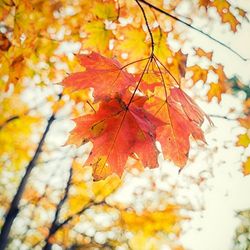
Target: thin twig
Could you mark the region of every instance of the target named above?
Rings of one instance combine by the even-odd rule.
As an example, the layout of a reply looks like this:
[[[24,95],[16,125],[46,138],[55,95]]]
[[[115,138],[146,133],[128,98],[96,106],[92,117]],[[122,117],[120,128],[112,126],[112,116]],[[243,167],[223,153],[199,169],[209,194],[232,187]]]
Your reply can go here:
[[[153,58],[153,53],[151,58],[150,56],[146,64],[146,66],[145,66],[138,82],[136,87],[135,88],[135,89],[127,105],[126,104],[127,109],[128,109],[136,93],[136,91],[137,91],[142,80],[144,74],[149,66],[150,63],[152,58]]]
[[[180,86],[180,84],[170,71],[170,70],[167,69],[165,65],[164,67],[164,65],[155,55],[154,57],[155,61],[158,61],[162,67],[166,70],[169,75],[171,76],[178,86]]]
[[[166,101],[168,96],[167,94],[167,90],[163,75],[162,74],[161,70],[157,62],[156,57],[154,57],[154,60],[159,71],[161,77],[164,90],[166,98]]]
[[[147,28],[150,36],[151,42],[151,51],[152,49],[151,53],[153,56],[154,50],[154,41],[152,33],[150,29],[149,25],[145,11],[141,5],[138,0],[135,0],[138,5],[140,8],[142,12],[146,25]]]
[[[238,118],[230,118],[226,116],[224,116],[213,114],[206,114],[210,117],[218,118],[222,119],[225,119],[231,121],[237,121]]]

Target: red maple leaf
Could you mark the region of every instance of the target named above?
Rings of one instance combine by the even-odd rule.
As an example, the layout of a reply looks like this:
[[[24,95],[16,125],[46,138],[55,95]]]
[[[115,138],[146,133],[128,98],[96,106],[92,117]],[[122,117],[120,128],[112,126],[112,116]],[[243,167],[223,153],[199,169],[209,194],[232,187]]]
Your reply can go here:
[[[87,161],[87,164],[96,164],[98,169],[95,171],[98,179],[103,177],[107,171],[106,168],[110,168],[110,172],[114,172],[120,175],[123,173],[124,167],[129,156],[137,156],[145,166],[153,167],[157,167],[157,157],[158,153],[155,144],[155,133],[156,127],[164,125],[162,122],[144,110],[142,107],[147,98],[143,97],[136,97],[128,108],[120,97],[117,97],[107,102],[102,102],[99,109],[95,114],[83,116],[75,119],[76,127],[71,134],[70,141],[78,145],[82,142],[89,141],[93,142],[93,149]]]
[[[190,147],[189,137],[192,135],[197,140],[205,141],[202,130],[201,130],[200,126],[203,122],[205,113],[192,101],[190,97],[186,95],[183,91],[178,88],[173,88],[170,90],[170,94],[167,100],[163,100],[157,97],[152,97],[146,105],[146,109],[157,118],[161,119],[165,124],[165,125],[158,127],[156,131],[156,139],[161,143],[163,154],[165,158],[173,161],[177,166],[182,167],[186,164]]]
[[[108,99],[114,97],[118,92],[120,96],[129,86],[135,85],[135,80],[133,75],[124,70],[117,60],[104,57],[97,53],[93,52],[88,55],[77,55],[81,65],[85,67],[85,71],[81,72],[73,73],[63,80],[63,84],[65,87],[69,87],[75,90],[83,89],[92,87],[94,90],[94,96],[96,100],[104,99]]]

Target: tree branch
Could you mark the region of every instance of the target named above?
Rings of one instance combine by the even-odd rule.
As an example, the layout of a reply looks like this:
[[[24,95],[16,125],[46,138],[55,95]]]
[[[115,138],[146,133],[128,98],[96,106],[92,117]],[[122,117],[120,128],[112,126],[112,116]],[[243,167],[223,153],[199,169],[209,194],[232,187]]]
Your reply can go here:
[[[72,166],[72,164],[69,171],[69,177],[66,185],[64,190],[64,194],[62,198],[57,205],[55,213],[54,218],[50,227],[48,236],[46,237],[45,241],[45,245],[43,248],[43,250],[51,250],[52,246],[52,245],[49,241],[50,238],[55,230],[56,226],[57,228],[59,214],[60,214],[62,207],[66,200],[68,196],[71,183],[73,171]],[[74,162],[74,159],[73,160]]]
[[[21,117],[18,115],[14,115],[16,116],[13,116],[9,118],[0,125],[0,130],[4,127],[10,122],[14,120],[18,119]]]
[[[154,41],[152,33],[150,29],[149,25],[145,11],[141,5],[138,0],[135,0],[138,5],[140,8],[142,12],[147,28],[150,36],[151,42],[151,55],[153,55],[154,51]]]
[[[250,58],[246,58],[242,56],[236,51],[224,43],[215,38],[201,30],[184,21],[173,15],[163,10],[144,0],[136,0],[136,2],[138,1],[145,4],[146,5],[153,9],[154,9],[159,12],[166,15],[167,16],[177,21],[200,33],[212,40],[226,48],[236,55],[244,61],[250,60],[248,59]]]
[[[70,216],[66,219],[60,223],[56,222],[53,227],[53,229],[51,226],[49,234],[46,239],[46,243],[42,250],[50,250],[52,246],[49,242],[50,237],[51,237],[61,228],[68,223],[77,216],[81,214],[85,211],[92,206],[95,206],[100,205],[106,203],[103,201],[99,202],[95,202],[91,201],[89,203],[76,213]],[[48,241],[48,244],[47,243]]]

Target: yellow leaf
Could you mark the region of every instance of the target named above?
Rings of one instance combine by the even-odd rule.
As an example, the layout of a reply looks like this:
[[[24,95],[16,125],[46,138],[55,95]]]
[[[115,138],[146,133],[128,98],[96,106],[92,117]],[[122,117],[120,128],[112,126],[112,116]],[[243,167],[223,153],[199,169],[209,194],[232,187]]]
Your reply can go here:
[[[242,134],[238,136],[238,140],[236,145],[238,146],[242,146],[246,148],[250,143],[250,139],[247,133],[243,134]]]
[[[218,102],[222,101],[221,100],[221,96],[222,92],[220,85],[217,83],[211,83],[210,86],[210,88],[207,94],[208,98],[208,101],[211,101],[213,97],[217,97],[218,98]]]
[[[165,210],[161,211],[149,211],[145,210],[142,214],[138,214],[134,211],[126,211],[126,210],[121,212],[122,220],[125,224],[126,227],[130,230],[134,232],[138,232],[142,230],[143,229],[144,234],[148,235],[152,235],[156,233],[157,232],[162,231],[166,233],[170,233],[172,232],[176,234],[178,234],[180,230],[178,223],[182,218],[178,215],[177,210],[178,212],[178,207],[173,205],[169,205]]]
[[[250,173],[250,157],[248,157],[246,161],[246,162],[243,163],[243,171],[244,175],[249,175]]]
[[[192,76],[193,84],[194,84],[200,80],[202,80],[205,84],[207,80],[208,70],[206,69],[204,69],[197,65],[193,65],[193,66],[188,67],[188,71],[190,71],[194,74]]]
[[[153,31],[153,36],[155,44],[154,47],[154,51],[155,55],[160,61],[164,62],[166,61],[168,57],[172,57],[173,56],[172,52],[168,46],[167,43],[167,38],[165,34],[160,34],[158,30],[154,32]]]
[[[116,47],[116,49],[121,53],[127,53],[128,55],[129,61],[134,61],[143,58],[147,57],[149,54],[150,49],[149,45],[146,40],[146,34],[142,29],[138,29],[132,26],[127,26],[120,31],[123,37],[122,41],[121,39]]]
[[[95,21],[93,21],[84,25],[84,29],[85,31],[88,35],[86,39],[84,39],[83,47],[86,48],[93,49],[99,52],[103,53],[109,49],[109,41],[113,38],[113,34],[111,30],[107,30],[103,21],[99,20]]]
[[[200,57],[205,57],[209,59],[211,61],[212,60],[213,52],[206,52],[202,49],[201,48],[197,48],[196,50],[195,48],[196,55]]]
[[[95,195],[95,200],[98,202],[103,200],[112,193],[118,188],[121,182],[120,178],[116,175],[114,174],[110,176],[109,176],[104,180],[93,182],[93,192]]]
[[[94,6],[91,10],[92,13],[98,17],[102,19],[113,20],[115,20],[117,17],[117,12],[115,7],[115,3],[113,1],[111,2],[96,2],[95,1]]]

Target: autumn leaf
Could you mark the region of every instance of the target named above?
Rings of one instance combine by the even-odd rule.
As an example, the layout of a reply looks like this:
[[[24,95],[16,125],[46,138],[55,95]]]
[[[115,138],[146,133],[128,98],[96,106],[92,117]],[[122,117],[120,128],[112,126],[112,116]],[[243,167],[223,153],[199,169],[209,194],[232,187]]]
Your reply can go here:
[[[249,175],[250,173],[250,157],[246,158],[248,159],[243,163],[243,171],[244,175]]]
[[[173,53],[168,46],[167,40],[167,36],[162,35],[158,30],[156,30],[152,33],[154,38],[155,44],[154,51],[155,49],[155,55],[159,60],[164,61],[168,58],[173,56]]]
[[[94,89],[94,96],[96,100],[103,98],[107,98],[114,97],[118,93],[122,93],[127,88],[134,85],[135,81],[133,75],[129,74],[126,70],[122,68],[118,61],[112,59],[106,58],[94,52],[89,55],[79,55],[78,58],[82,66],[84,66],[86,70],[83,72],[74,73],[64,79],[63,84],[65,87],[69,87],[75,90],[83,89],[93,87]]]
[[[93,148],[86,164],[95,163],[95,171],[98,175],[97,178],[101,178],[105,171],[107,164],[111,170],[119,175],[123,174],[124,167],[129,156],[135,154],[139,157],[145,166],[156,167],[157,165],[157,152],[154,139],[155,135],[155,128],[163,123],[156,118],[155,118],[147,112],[143,110],[142,106],[145,101],[145,98],[139,98],[139,100],[131,103],[129,107],[118,97],[107,102],[102,102],[99,109],[96,114],[84,116],[75,119],[76,127],[72,132],[69,141],[78,145],[83,142],[90,141],[93,143]],[[100,160],[101,164],[97,165]]]
[[[146,41],[146,34],[142,29],[138,29],[132,26],[128,26],[119,30],[119,38],[120,38],[116,47],[116,49],[123,52],[128,54],[128,57],[130,61],[134,61],[145,57],[149,55],[149,46],[147,42]]]
[[[99,18],[103,19],[104,20],[115,20],[117,18],[117,14],[115,6],[115,3],[112,1],[108,1],[104,2],[95,2],[93,8],[91,10],[92,13]]]
[[[146,110],[150,111],[155,117],[160,119],[166,124],[157,128],[156,132],[156,136],[157,140],[161,143],[163,154],[165,158],[173,161],[177,166],[182,167],[186,164],[190,147],[189,138],[191,134],[194,139],[205,141],[200,125],[203,123],[205,113],[198,108],[198,107],[184,92],[177,88],[172,88],[170,95],[166,100],[159,99],[158,97],[152,97],[147,104]]]
[[[104,22],[100,20],[95,20],[93,21],[84,25],[84,29],[87,34],[87,36],[84,40],[83,45],[84,48],[90,49],[94,49],[101,53],[102,53],[106,52],[109,48],[109,41],[113,38],[113,34],[112,31],[107,29]]]
[[[222,0],[224,1],[218,0],[211,1],[209,0],[199,0],[199,4],[200,6],[204,6],[206,9],[207,11],[208,7],[215,7],[217,11],[222,22],[223,23],[227,23],[229,24],[232,31],[235,32],[237,31],[237,27],[240,22],[239,22],[234,14],[230,10],[232,6],[231,5],[227,0]],[[239,12],[240,15],[244,17],[245,15],[245,13],[243,12]],[[236,7],[235,9],[238,10],[240,9]]]
[[[219,81],[210,83],[210,88],[207,93],[208,99],[208,101],[211,101],[213,97],[217,97],[218,102],[220,103],[221,99],[221,95],[224,93],[226,93],[229,88],[229,81],[225,74],[224,69],[224,67],[220,64],[219,63],[216,67],[210,66],[210,68],[209,69],[214,72],[217,76]]]
[[[245,127],[246,129],[250,129],[250,116],[246,116],[248,117],[240,118],[238,120],[241,126]]]
[[[200,80],[202,80],[205,84],[207,80],[208,70],[203,68],[198,65],[194,65],[189,67],[188,68],[187,70],[192,72],[192,77],[191,77],[193,81],[193,84],[197,83]]]
[[[211,2],[211,6],[217,7],[216,8],[220,16],[223,23],[229,23],[230,27],[233,32],[236,32],[237,28],[237,26],[239,23],[239,22],[236,18],[232,13],[230,10],[230,3],[228,1],[214,0],[215,1]]]
[[[224,91],[223,92],[222,86],[218,83],[210,83],[210,88],[207,94],[208,100],[209,101],[211,101],[213,97],[217,97],[219,103],[221,100],[221,96]]]
[[[93,149],[86,163],[92,165],[94,169],[94,175],[96,179],[100,179],[112,174],[114,172],[120,175],[123,173],[128,157],[132,157],[141,161],[144,166],[157,167],[157,152],[155,146],[156,139],[160,142],[162,147],[164,157],[172,161],[178,166],[183,167],[186,163],[190,147],[189,138],[191,134],[194,139],[205,141],[203,134],[200,127],[204,120],[205,115],[203,111],[194,103],[190,97],[177,87],[171,87],[168,78],[170,74],[164,74],[154,68],[158,66],[151,62],[148,69],[142,74],[131,75],[121,69],[120,64],[115,60],[102,57],[96,53],[79,56],[80,64],[86,68],[84,72],[72,74],[64,80],[63,85],[77,89],[90,87],[94,87],[94,95],[101,101],[99,109],[95,114],[83,116],[75,119],[76,127],[71,133],[68,143],[72,143],[78,145],[90,141],[93,143]],[[137,86],[143,93],[148,91],[151,96],[147,102],[147,96],[139,97],[129,91],[124,91],[129,85],[128,79],[133,79],[130,83],[137,82]],[[124,93],[122,99],[118,94],[119,91]],[[143,107],[146,100],[146,112]]]
[[[242,134],[238,136],[238,140],[236,144],[238,146],[242,146],[246,148],[250,143],[250,139],[248,134],[246,133],[244,134]]]
[[[0,50],[3,51],[7,51],[11,45],[11,43],[6,36],[6,35],[0,32]]]
[[[195,51],[196,55],[200,57],[205,57],[211,61],[212,60],[213,52],[206,52],[202,49],[200,48],[196,48]]]

